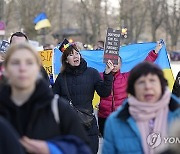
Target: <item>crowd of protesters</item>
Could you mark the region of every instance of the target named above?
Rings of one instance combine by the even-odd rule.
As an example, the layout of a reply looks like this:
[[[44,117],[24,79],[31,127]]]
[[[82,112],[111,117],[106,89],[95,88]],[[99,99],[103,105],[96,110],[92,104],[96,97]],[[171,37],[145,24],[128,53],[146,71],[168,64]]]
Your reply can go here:
[[[147,138],[151,133],[158,133],[163,137],[167,136],[173,122],[180,118],[180,98],[180,71],[175,79],[172,94],[168,88],[166,80],[161,69],[153,63],[156,59],[163,45],[158,42],[154,50],[150,51],[148,55],[144,61],[136,66],[129,72],[121,73],[122,58],[118,56],[118,64],[114,64],[109,59],[104,69],[104,73],[100,74],[95,68],[88,67],[86,62],[81,55],[80,50],[86,49],[81,42],[71,43],[66,39],[60,43],[59,49],[62,53],[61,60],[62,65],[59,73],[52,88],[50,86],[49,78],[43,67],[36,51],[28,42],[28,38],[23,32],[16,32],[10,36],[10,45],[5,54],[3,53],[1,57],[0,74],[0,132],[1,139],[0,144],[0,153],[5,153],[10,154],[14,151],[19,154],[31,153],[40,154],[97,154],[99,147],[99,133],[103,138],[103,148],[102,153],[141,153],[149,154],[160,153],[166,149],[164,144],[154,149],[148,145]],[[98,119],[95,118],[92,102],[95,90],[101,98],[98,109]],[[94,46],[94,50],[104,50],[104,41],[98,41]],[[82,119],[79,113],[87,118]],[[88,125],[84,122],[88,120]]]

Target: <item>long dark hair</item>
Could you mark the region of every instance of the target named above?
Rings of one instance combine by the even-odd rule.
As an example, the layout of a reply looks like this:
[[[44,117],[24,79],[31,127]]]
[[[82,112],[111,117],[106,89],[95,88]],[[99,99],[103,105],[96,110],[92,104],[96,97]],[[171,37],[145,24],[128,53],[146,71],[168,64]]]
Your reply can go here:
[[[158,66],[151,62],[143,62],[139,64],[133,68],[130,72],[129,79],[128,77],[127,93],[129,93],[134,96],[135,96],[134,83],[135,85],[136,80],[142,76],[145,76],[149,74],[157,75],[160,81],[161,85],[162,95],[164,94],[166,87],[168,84],[167,85],[167,81],[164,77],[163,72]]]
[[[76,46],[75,44],[71,44],[63,53],[61,59],[62,66],[61,67],[61,71],[59,72],[63,73],[67,67],[68,63],[65,61],[67,61],[67,57],[70,56],[68,55],[73,53],[73,50],[76,50],[78,53],[79,51]]]

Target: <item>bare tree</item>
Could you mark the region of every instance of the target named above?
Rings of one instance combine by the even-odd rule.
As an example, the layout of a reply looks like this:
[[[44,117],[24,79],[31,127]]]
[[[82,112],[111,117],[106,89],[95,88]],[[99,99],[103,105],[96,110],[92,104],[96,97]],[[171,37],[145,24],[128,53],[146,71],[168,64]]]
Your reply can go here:
[[[4,5],[4,9],[5,7],[4,11],[3,15],[4,13],[4,19],[6,26],[9,24],[11,14],[13,10],[14,5],[14,1],[9,1],[8,4]]]
[[[35,39],[39,33],[40,35],[41,33],[40,31],[36,31],[34,27],[35,25],[33,22],[33,20],[37,14],[38,14],[41,12],[46,12],[47,16],[48,14],[49,19],[52,19],[54,15],[56,9],[51,9],[56,6],[55,0],[46,0],[42,1],[30,0],[15,0],[15,6],[18,13],[16,13],[16,19],[18,19],[19,26],[18,30],[23,29],[25,33],[30,37],[28,38]],[[48,32],[48,31],[49,30],[45,31]]]
[[[162,11],[163,5],[165,1],[166,0],[147,0],[147,4],[150,15],[150,24],[152,37],[152,41],[156,41],[156,32],[159,27],[161,24],[163,20],[163,15]]]
[[[92,34],[91,41],[91,42],[95,43],[96,42],[98,37],[100,34],[100,26],[101,16],[100,12],[101,8],[101,0],[93,0],[95,1],[89,0],[81,0],[82,9],[83,8],[84,8],[86,13],[89,20],[90,25]]]
[[[161,33],[165,27],[167,34],[166,36],[170,38],[171,43],[166,42],[171,45],[174,49],[178,44],[178,40],[180,36],[179,31],[180,23],[179,19],[180,5],[180,0],[158,0],[115,0],[120,3],[119,8],[115,7],[111,4],[112,0],[44,0],[5,0],[4,7],[4,14],[3,19],[6,24],[6,39],[13,32],[24,29],[24,30],[30,38],[41,42],[42,37],[41,30],[36,31],[34,28],[33,18],[40,12],[45,11],[51,23],[52,27],[45,30],[46,34],[46,39],[49,43],[52,42],[52,34],[57,33],[61,35],[60,33],[62,29],[67,28],[80,29],[83,35],[81,39],[83,43],[95,43],[99,39],[103,39],[106,34],[106,28],[109,27],[116,29],[120,28],[120,26],[125,26],[128,30],[128,38],[122,40],[126,43],[135,42],[146,39],[146,41],[150,41],[152,36],[152,40],[156,42],[156,32],[163,36],[165,33]],[[1,19],[3,15],[0,13]],[[75,37],[78,39],[80,37]],[[170,2],[169,4],[166,2]],[[165,25],[163,28],[163,24]]]
[[[104,6],[104,14],[106,27],[109,27],[109,23],[108,16],[107,11],[108,13],[108,1],[106,0],[104,0],[105,5]]]
[[[120,9],[120,15],[121,23],[122,27],[127,27],[128,31],[128,38],[127,43],[133,42],[137,42],[139,39],[140,35],[143,31],[145,27],[144,26],[147,13],[147,6],[143,0],[121,0],[120,3],[121,8]]]
[[[15,1],[11,0],[7,1],[4,3],[4,15],[3,19],[5,23],[6,27],[5,39],[6,38],[8,38],[10,34],[11,33],[12,33],[14,29],[18,24],[19,23],[15,20],[13,19],[16,19],[16,11],[15,7],[16,9]]]
[[[164,12],[163,10],[165,21],[165,26],[166,30],[169,34],[171,38],[171,50],[176,50],[176,48],[178,40],[180,33],[180,2],[179,0],[179,4],[177,0],[173,0],[173,3],[174,4],[170,5],[166,2],[164,6]]]
[[[4,13],[4,1],[0,1],[0,20],[2,20]]]

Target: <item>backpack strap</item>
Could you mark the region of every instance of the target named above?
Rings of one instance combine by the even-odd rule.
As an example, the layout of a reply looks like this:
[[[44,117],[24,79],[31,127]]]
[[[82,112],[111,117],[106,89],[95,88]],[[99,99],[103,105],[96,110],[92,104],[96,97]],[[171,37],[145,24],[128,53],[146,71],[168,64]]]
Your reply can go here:
[[[56,122],[58,123],[56,124],[60,124],[59,110],[58,104],[59,96],[60,95],[55,94],[53,100],[52,98],[51,107],[52,111]]]

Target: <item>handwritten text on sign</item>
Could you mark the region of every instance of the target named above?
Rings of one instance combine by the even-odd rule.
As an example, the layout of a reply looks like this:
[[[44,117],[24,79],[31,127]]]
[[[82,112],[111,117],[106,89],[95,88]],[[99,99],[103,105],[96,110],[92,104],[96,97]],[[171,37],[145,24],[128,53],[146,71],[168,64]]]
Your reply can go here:
[[[115,64],[119,63],[118,62],[119,49],[120,45],[120,41],[121,33],[120,35],[121,31],[119,30],[115,30],[111,28],[108,28],[107,33],[105,45],[104,56],[104,61],[106,64],[107,60],[111,59],[110,60]]]
[[[43,51],[39,51],[39,55],[42,62],[42,65],[45,69],[48,74],[48,75],[52,74],[52,50],[47,50]]]

